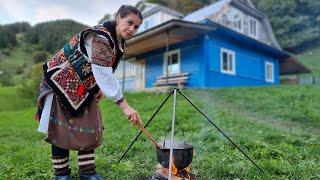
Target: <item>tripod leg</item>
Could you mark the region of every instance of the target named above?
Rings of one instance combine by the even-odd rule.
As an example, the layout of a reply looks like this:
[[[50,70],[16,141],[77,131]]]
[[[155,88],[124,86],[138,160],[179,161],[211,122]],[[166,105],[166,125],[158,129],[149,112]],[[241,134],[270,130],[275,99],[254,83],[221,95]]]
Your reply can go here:
[[[217,126],[216,126],[210,118],[198,107],[187,97],[180,91],[182,90],[178,90],[178,91],[188,102],[204,116],[218,131],[223,134],[223,136],[227,138],[240,152],[244,154],[246,158],[250,160],[258,169],[261,173],[265,173],[264,172],[250,157],[236,144]]]
[[[168,180],[171,180],[172,178],[172,168],[173,158],[173,154],[174,138],[174,129],[175,121],[176,105],[176,99],[177,89],[172,90],[174,91],[174,99],[173,104],[172,121],[171,138],[170,148],[169,163],[169,176]]]
[[[163,102],[155,112],[148,122],[145,124],[144,128],[146,128],[151,121],[152,121],[155,116],[160,110],[169,98],[173,93],[173,91],[172,91]],[[135,138],[130,145],[122,155],[118,161],[116,162],[119,163],[121,161],[130,149],[138,138],[142,133],[142,131],[140,131],[138,135]]]

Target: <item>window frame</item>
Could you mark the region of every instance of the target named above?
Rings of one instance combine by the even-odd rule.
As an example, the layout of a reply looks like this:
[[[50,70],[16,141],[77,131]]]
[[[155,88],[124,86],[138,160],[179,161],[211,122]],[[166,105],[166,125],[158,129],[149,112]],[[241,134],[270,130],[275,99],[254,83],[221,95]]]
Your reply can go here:
[[[236,75],[236,63],[235,52],[231,50],[225,48],[221,48],[220,51],[220,71],[225,74]],[[222,67],[224,67],[223,61],[224,63],[223,58],[223,53],[227,53],[227,61],[228,65],[227,63],[228,70],[226,70]],[[232,65],[233,65],[231,70],[229,70],[229,62],[230,60],[228,59],[229,55],[233,55],[232,56],[231,62],[232,60]]]
[[[249,30],[248,33],[249,31],[249,36],[254,38],[258,39],[259,26],[258,23],[259,23],[257,19],[250,16],[249,19],[249,24],[248,22],[249,26]],[[255,23],[256,30],[256,34],[255,35],[251,33],[253,32],[251,30],[252,26],[251,21],[254,21]]]
[[[242,13],[238,12],[237,14],[233,15],[232,19],[233,17],[233,27],[236,31],[241,32],[245,31],[244,30],[244,26],[243,28],[244,24],[244,15]],[[238,25],[238,21],[240,21],[241,26],[240,30],[238,27],[237,29],[236,22]],[[235,20],[235,16],[238,15],[238,17],[237,21]]]
[[[174,54],[178,54],[178,68],[177,72],[170,72],[170,69],[168,65],[168,74],[170,75],[175,74],[179,74],[181,71],[181,58],[180,49],[176,49],[174,50],[173,50],[163,53],[163,75],[167,76],[166,75],[166,67],[168,62],[168,58],[166,57],[171,56]]]
[[[265,64],[265,78],[266,82],[274,83],[275,79],[274,65],[275,64],[269,61],[266,61]],[[271,68],[271,78],[269,78],[268,73],[269,73],[268,68],[269,65]]]

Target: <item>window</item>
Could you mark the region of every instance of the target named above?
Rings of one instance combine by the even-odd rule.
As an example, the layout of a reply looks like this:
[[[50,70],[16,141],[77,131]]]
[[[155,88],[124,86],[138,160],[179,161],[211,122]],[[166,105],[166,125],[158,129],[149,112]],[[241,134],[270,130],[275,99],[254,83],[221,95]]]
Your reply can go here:
[[[233,18],[234,18],[233,24],[234,28],[238,31],[242,31],[242,16],[239,14],[235,14]]]
[[[150,25],[149,24],[151,20],[150,18],[146,20],[145,19],[144,28],[145,30],[149,29]]]
[[[165,58],[164,61],[164,75],[166,75],[166,65],[168,65],[168,72],[169,74],[173,74],[180,73],[180,50],[173,50],[175,51],[171,51],[167,53],[169,54],[165,53],[164,58]]]
[[[249,18],[249,35],[255,38],[258,38],[258,22],[257,20],[253,18]]]
[[[145,18],[143,21],[144,30],[147,30],[155,26],[159,23],[160,15],[161,14],[158,13],[154,14]]]
[[[230,74],[235,75],[235,65],[236,67],[235,60],[235,53],[233,51],[222,48],[221,50],[221,54],[220,61],[221,66],[220,68],[222,73]]]
[[[265,65],[265,77],[267,82],[274,82],[274,67],[273,63],[269,62],[266,62]]]

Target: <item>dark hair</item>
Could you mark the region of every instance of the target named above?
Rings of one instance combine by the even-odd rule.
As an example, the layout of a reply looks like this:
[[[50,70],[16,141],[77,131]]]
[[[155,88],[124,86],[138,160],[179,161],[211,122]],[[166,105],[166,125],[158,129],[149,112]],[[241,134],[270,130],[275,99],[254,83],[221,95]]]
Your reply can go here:
[[[120,18],[123,18],[129,15],[130,14],[134,14],[138,16],[142,21],[143,19],[141,13],[138,9],[132,6],[128,5],[122,5],[119,9],[116,14],[116,18],[118,16],[120,16]]]

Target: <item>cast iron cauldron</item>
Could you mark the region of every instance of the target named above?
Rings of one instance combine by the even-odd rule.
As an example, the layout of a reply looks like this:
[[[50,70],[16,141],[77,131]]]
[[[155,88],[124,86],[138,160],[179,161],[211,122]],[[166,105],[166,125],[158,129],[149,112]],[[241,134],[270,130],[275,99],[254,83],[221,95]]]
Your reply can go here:
[[[173,155],[174,163],[176,167],[178,170],[179,171],[187,167],[191,164],[193,156],[193,147],[192,145],[182,141],[175,141],[173,147]],[[159,143],[165,145],[161,148],[158,148],[157,146],[157,157],[158,161],[163,167],[167,168],[169,167],[170,149],[170,140],[165,140],[164,143]]]

